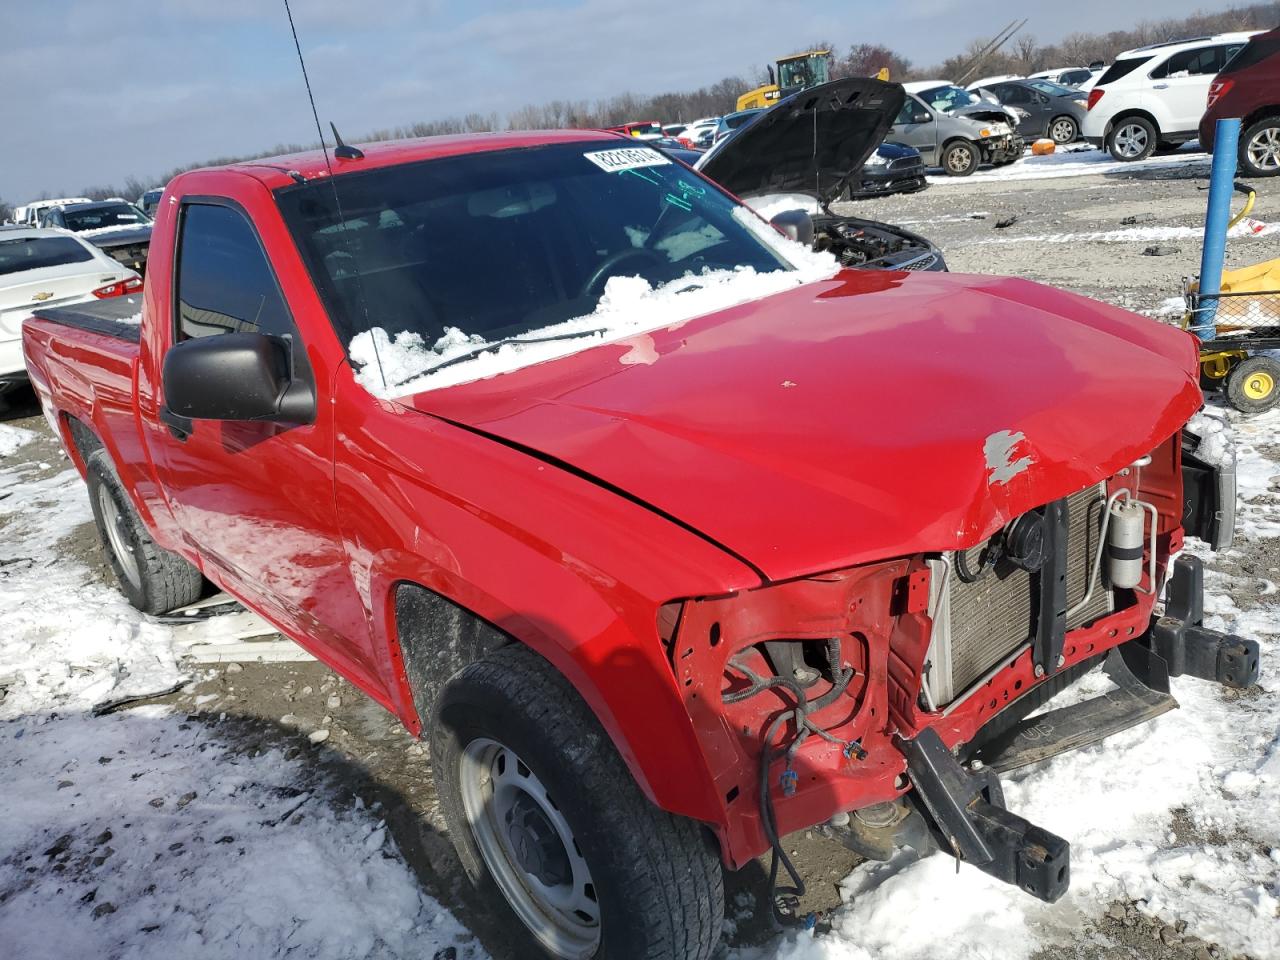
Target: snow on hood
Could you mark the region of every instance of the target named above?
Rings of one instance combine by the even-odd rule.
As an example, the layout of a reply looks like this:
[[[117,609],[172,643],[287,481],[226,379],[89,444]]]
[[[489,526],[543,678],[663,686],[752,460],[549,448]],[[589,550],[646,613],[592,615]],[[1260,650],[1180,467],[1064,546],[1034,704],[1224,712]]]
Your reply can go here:
[[[594,312],[521,335],[528,343],[505,343],[482,350],[469,359],[450,362],[485,345],[487,339],[452,328],[430,345],[417,332],[401,332],[392,337],[380,326],[351,338],[350,357],[359,367],[355,379],[365,390],[385,400],[495,376],[685,322],[691,319],[833,276],[840,268],[834,256],[816,252],[785,237],[745,208],[736,208],[733,216],[795,268],[762,273],[748,267],[691,274],[655,287],[638,275],[611,277]]]

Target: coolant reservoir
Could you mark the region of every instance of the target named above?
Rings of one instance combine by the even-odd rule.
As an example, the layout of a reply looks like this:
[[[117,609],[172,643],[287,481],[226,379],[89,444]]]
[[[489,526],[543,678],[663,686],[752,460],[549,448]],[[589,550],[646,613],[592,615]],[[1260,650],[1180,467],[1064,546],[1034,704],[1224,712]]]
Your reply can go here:
[[[1138,502],[1131,500],[1117,501],[1111,505],[1107,537],[1108,572],[1113,587],[1136,588],[1141,581],[1143,565],[1145,522],[1145,511]]]

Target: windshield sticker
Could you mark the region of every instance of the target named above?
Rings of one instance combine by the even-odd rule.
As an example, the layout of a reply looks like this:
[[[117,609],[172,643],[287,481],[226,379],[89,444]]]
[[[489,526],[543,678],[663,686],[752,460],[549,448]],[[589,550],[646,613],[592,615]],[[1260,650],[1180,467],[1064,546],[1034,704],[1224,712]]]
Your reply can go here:
[[[601,169],[607,172],[617,172],[652,166],[669,165],[672,161],[655,150],[647,148],[622,148],[618,149],[588,152],[583,156]]]

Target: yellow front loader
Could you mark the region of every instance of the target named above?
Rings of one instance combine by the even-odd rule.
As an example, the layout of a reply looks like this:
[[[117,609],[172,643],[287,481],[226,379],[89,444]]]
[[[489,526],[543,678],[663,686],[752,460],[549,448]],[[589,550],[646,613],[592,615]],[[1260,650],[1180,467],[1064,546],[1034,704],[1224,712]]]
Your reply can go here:
[[[776,73],[770,68],[770,82],[745,93],[738,98],[736,109],[740,111],[749,109],[769,107],[782,98],[803,89],[829,82],[831,50],[812,50],[779,59],[776,63]]]

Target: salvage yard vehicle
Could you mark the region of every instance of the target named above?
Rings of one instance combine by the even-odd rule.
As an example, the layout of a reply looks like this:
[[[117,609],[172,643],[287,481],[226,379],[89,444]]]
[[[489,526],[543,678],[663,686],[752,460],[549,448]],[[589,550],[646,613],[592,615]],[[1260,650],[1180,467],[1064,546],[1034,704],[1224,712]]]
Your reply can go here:
[[[769,76],[768,82],[739,96],[736,105],[736,111],[741,112],[751,109],[764,109],[799,91],[829,82],[831,50],[827,49],[805,51],[776,60],[776,74],[773,66],[768,68]]]
[[[56,307],[78,302],[115,297],[136,293],[142,289],[142,281],[137,275],[85,240],[61,231],[16,225],[0,227],[0,397],[27,381],[21,345],[21,325],[35,306]]]
[[[14,208],[14,223],[34,227],[39,226],[41,213],[50,208],[66,204],[91,202],[90,198],[85,197],[63,198],[34,201]]]
[[[1202,147],[1212,153],[1217,119],[1230,117],[1242,119],[1239,143],[1239,166],[1245,176],[1280,176],[1280,27],[1251,38],[1217,75],[1209,89],[1206,110],[1199,123],[1199,137]]]
[[[152,219],[135,206],[117,198],[112,200],[62,204],[44,209],[39,216],[41,225],[75,232],[105,251],[113,258],[139,274],[145,273],[152,228]]]
[[[1003,107],[991,104],[977,95],[943,81],[921,81],[904,85],[908,96],[892,127],[893,139],[918,150],[927,165],[940,167],[950,176],[969,176],[985,163],[1004,167],[1021,158],[1025,142],[1015,131],[1017,116]]]
[[[845,199],[861,199],[903,193],[915,193],[927,188],[926,169],[919,151],[907,145],[886,141],[881,144],[865,163],[855,183],[853,177],[845,194]]]
[[[1082,84],[1088,81],[1093,75],[1094,71],[1087,67],[1070,67],[1066,68],[1053,68],[1030,74],[1026,79],[1045,79],[1065,86],[1078,88]]]
[[[923,189],[925,185],[923,162],[915,149],[882,143],[906,98],[901,86],[867,78],[847,78],[799,92],[754,115],[729,138],[695,162],[694,166],[769,219],[787,210],[801,210],[811,214],[797,239],[836,256],[842,266],[895,270],[946,270],[942,253],[925,238],[897,226],[834,213],[829,204],[868,189],[885,193]],[[871,169],[884,172],[868,174],[870,159],[884,149],[892,160]],[[840,107],[851,102],[859,103],[859,110]],[[905,164],[890,170],[890,162]]]
[[[783,237],[714,183],[647,146],[593,130],[437,137],[262,160],[181,174],[167,186],[142,303],[40,311],[23,326],[26,362],[45,413],[88,485],[96,521],[121,589],[136,607],[155,614],[194,600],[206,576],[350,680],[426,739],[448,833],[469,876],[537,952],[557,958],[707,960],[718,945],[724,909],[722,874],[770,851],[790,871],[783,835],[814,826],[875,857],[901,844],[940,848],[1042,900],[1057,900],[1069,885],[1069,843],[1006,809],[997,773],[1084,744],[1174,707],[1167,677],[1185,674],[1242,687],[1257,679],[1258,646],[1202,627],[1200,563],[1179,553],[1188,534],[1220,542],[1235,501],[1228,472],[1184,442],[1184,425],[1202,404],[1190,336],[1120,309],[1019,279],[926,272],[846,270]],[[855,85],[809,121],[874,128],[893,91]],[[1048,698],[1099,665],[1120,685],[1107,696],[1027,719]],[[777,166],[787,182],[804,168],[788,147]],[[914,388],[918,381],[945,386],[945,403]]]
[[[1099,78],[1088,94],[1088,108],[1082,130],[1085,139],[1095,146],[1107,149],[1115,160],[1128,162],[1148,158],[1159,147],[1174,147],[1195,138],[1213,78],[1255,33],[1243,32],[1156,44],[1123,52]]]
[[[1080,91],[1043,79],[1005,81],[983,86],[978,93],[991,95],[997,103],[1013,111],[1018,116],[1017,133],[1025,139],[1049,138],[1059,145],[1069,144],[1078,138],[1086,111],[1085,96]]]

